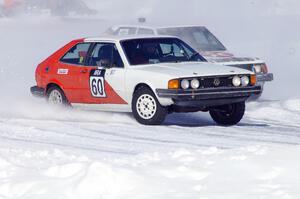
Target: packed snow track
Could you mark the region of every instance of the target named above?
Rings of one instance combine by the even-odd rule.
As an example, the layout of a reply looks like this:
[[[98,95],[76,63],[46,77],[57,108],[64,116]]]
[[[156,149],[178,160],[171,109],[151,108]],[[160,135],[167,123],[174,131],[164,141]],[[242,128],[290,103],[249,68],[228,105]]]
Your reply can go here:
[[[295,99],[282,102],[276,101],[267,101],[247,103],[248,109],[245,119],[238,125],[231,127],[221,127],[216,125],[209,117],[207,113],[182,114],[170,114],[163,126],[142,126],[135,121],[131,114],[117,113],[92,112],[75,109],[61,109],[49,106],[46,102],[34,100],[22,105],[24,108],[10,116],[11,112],[6,113],[2,110],[0,124],[0,138],[4,143],[9,144],[19,143],[23,145],[36,146],[38,148],[51,148],[55,147],[75,151],[85,151],[95,153],[104,153],[124,155],[136,155],[141,153],[162,151],[166,150],[182,148],[191,149],[197,149],[205,147],[230,148],[244,147],[251,145],[300,145],[300,100]]]
[[[239,125],[232,127],[224,127],[216,126],[206,114],[199,113],[191,114],[178,114],[170,115],[162,126],[143,126],[138,124],[130,114],[93,112],[71,109],[63,109],[47,106],[46,102],[33,99],[12,108],[2,108],[0,119],[0,198],[56,198],[81,199],[90,198],[94,199],[103,198],[194,198],[199,195],[205,198],[219,198],[224,195],[228,198],[254,197],[263,196],[267,198],[294,198],[299,195],[297,174],[300,162],[296,157],[299,151],[300,137],[300,100],[296,99],[283,102],[271,101],[249,103],[245,119]],[[240,187],[238,192],[232,187]]]

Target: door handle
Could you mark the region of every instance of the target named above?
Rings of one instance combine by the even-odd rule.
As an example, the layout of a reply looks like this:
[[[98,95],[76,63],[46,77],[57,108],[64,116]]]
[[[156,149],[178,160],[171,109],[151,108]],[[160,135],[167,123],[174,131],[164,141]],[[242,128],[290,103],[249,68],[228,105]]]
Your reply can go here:
[[[84,74],[88,72],[88,69],[82,69],[81,68],[80,73]]]

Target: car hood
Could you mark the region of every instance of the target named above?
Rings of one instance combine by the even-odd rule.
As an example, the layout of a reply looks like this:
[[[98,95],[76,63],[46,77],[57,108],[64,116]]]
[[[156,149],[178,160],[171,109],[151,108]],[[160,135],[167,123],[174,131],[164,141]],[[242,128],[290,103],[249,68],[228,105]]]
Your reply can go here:
[[[204,62],[182,62],[180,63],[164,63],[149,65],[137,66],[137,68],[136,69],[145,71],[150,72],[163,74],[171,76],[173,78],[178,78],[202,76],[213,76],[224,75],[245,74],[251,74],[253,73],[247,70],[234,67],[225,66]]]
[[[199,53],[209,62],[213,63],[226,64],[243,64],[256,63],[260,63],[263,61],[257,58],[253,58],[241,56],[236,56],[233,54],[227,51],[200,51]]]

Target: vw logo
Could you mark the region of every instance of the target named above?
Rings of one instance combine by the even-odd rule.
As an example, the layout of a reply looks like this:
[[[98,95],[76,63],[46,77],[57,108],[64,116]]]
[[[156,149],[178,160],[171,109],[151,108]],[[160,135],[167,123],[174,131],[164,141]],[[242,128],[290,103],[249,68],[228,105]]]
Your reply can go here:
[[[220,83],[220,79],[216,78],[215,78],[213,83],[216,87],[220,85],[221,81]]]

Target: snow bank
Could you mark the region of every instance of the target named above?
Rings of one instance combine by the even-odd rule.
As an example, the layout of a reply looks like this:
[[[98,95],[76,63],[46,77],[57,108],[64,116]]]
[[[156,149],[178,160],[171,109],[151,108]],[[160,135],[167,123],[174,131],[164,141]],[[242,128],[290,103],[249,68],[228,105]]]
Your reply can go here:
[[[269,124],[276,124],[280,125],[283,124],[298,127],[300,127],[300,99],[295,98],[290,100],[282,101],[277,101],[269,102],[265,103],[255,102],[248,104],[248,108],[247,117],[249,117],[253,119],[254,120],[264,121]]]
[[[299,153],[299,147],[273,149],[258,146],[234,150],[222,150],[215,148],[192,151],[181,149],[172,152],[164,153],[145,154],[124,158],[112,158],[101,161],[74,157],[71,162],[61,164],[57,162],[51,167],[33,163],[32,158],[39,162],[52,159],[57,160],[60,153],[60,159],[63,153],[57,150],[54,154],[48,151],[40,154],[36,151],[19,152],[13,151],[6,153],[1,150],[0,167],[0,198],[45,199],[97,199],[102,198],[107,199],[158,198],[208,198],[212,199],[227,198],[261,198],[284,199],[297,198],[300,194],[298,187],[300,181],[297,175],[300,161],[289,154],[295,154]],[[22,163],[15,159],[12,155],[24,157]]]

